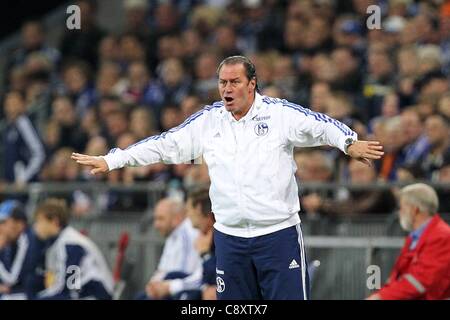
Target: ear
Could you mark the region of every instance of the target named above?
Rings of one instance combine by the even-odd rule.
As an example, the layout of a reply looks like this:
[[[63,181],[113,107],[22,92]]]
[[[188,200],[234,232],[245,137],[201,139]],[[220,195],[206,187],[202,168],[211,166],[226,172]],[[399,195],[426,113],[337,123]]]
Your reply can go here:
[[[251,91],[254,91],[256,86],[256,78],[255,80],[254,78],[250,80],[249,83],[249,84]]]
[[[415,206],[413,206],[413,216],[415,216],[419,214],[420,212],[420,211],[419,207]]]

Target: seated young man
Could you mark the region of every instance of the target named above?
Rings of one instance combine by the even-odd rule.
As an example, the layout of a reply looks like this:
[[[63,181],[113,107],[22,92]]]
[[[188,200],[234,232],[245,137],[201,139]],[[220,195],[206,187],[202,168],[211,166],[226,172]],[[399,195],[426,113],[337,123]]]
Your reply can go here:
[[[39,282],[37,277],[35,277],[35,269],[43,255],[43,242],[39,241],[30,227],[27,222],[27,216],[20,202],[13,200],[6,200],[0,206],[0,236],[1,240],[0,249],[0,299],[29,299],[33,298],[34,293],[42,288],[42,277]]]
[[[203,300],[217,300],[216,289],[223,290],[223,281],[219,272],[216,280],[216,264],[215,249],[213,239],[213,226],[215,222],[214,215],[211,210],[211,203],[208,189],[199,189],[189,193],[187,201],[187,214],[192,223],[192,225],[200,231],[200,233],[195,242],[195,247],[202,259],[203,272],[202,279],[202,285],[201,287]]]
[[[45,290],[38,293],[37,299],[111,299],[114,285],[112,275],[102,254],[95,244],[89,239],[68,225],[69,217],[69,211],[64,200],[54,199],[48,199],[39,205],[35,212],[35,220],[34,227],[37,235],[41,240],[47,240],[45,256]]]

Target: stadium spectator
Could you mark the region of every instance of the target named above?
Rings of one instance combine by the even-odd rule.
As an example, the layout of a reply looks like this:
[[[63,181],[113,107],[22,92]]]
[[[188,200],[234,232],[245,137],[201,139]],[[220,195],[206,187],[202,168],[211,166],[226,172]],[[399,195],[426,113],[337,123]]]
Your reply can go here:
[[[12,91],[7,94],[4,104],[4,109],[6,117],[6,124],[2,131],[3,178],[9,183],[14,183],[18,185],[23,185],[28,182],[36,180],[39,172],[45,160],[45,151],[39,136],[26,114],[26,109],[24,97],[19,91]]]
[[[379,291],[367,298],[373,300],[386,300],[390,299],[399,300],[425,300],[448,299],[450,295],[450,279],[447,274],[450,267],[450,226],[437,214],[439,203],[436,192],[427,185],[419,183],[407,186],[401,190],[399,202],[400,206],[399,217],[402,228],[410,233],[406,240],[404,245],[387,282]]]
[[[96,79],[96,100],[98,100],[98,97],[111,96],[120,96],[125,89],[126,85],[126,80],[121,77],[121,69],[120,65],[116,62],[110,61],[101,62]]]
[[[425,178],[425,174],[422,169],[421,170],[420,164],[402,164],[404,165],[400,165],[397,169],[397,181],[404,183],[407,182],[407,183],[411,183],[418,180],[422,180]]]
[[[439,102],[438,107],[438,111],[441,115],[445,116],[449,121],[450,119],[450,93],[446,93],[446,94],[442,96]]]
[[[147,22],[149,6],[149,2],[145,0],[124,0],[123,3],[125,22],[124,30],[128,33],[134,33],[144,37],[150,37],[150,30],[149,25]]]
[[[161,62],[159,69],[161,81],[161,85],[164,96],[164,104],[175,104],[180,105],[185,97],[187,96],[191,89],[191,79],[185,74],[184,68],[180,59],[173,58],[169,58]]]
[[[298,150],[294,156],[297,166],[297,177],[300,183],[328,183],[332,181],[334,173],[334,164],[332,158],[323,151],[314,150],[305,152]],[[302,195],[301,199],[301,208],[310,216],[318,212],[315,206],[317,199],[330,199],[334,197],[333,190],[326,190],[322,189],[316,190],[312,188],[310,189],[301,191]]]
[[[201,105],[200,101],[198,97],[194,95],[187,95],[182,101],[180,105],[180,108],[182,113],[181,118],[186,119],[190,116],[196,112],[200,110],[200,105]]]
[[[155,79],[151,79],[146,63],[137,61],[130,64],[127,69],[127,76],[129,81],[127,86],[121,97],[122,101],[128,104],[144,105],[151,109],[158,118],[160,110],[164,101],[164,97],[162,89]]]
[[[331,56],[333,62],[336,67],[338,74],[337,78],[333,84],[333,89],[345,91],[353,95],[356,92],[360,92],[362,85],[362,75],[360,70],[359,60],[356,53],[351,48],[347,47],[338,47],[332,51]]]
[[[102,254],[94,243],[69,225],[69,210],[64,200],[54,198],[50,198],[40,203],[35,212],[34,229],[39,239],[46,241],[45,256],[45,289],[37,293],[36,298],[45,300],[52,299],[93,299],[108,300],[112,298],[114,286],[112,275]]]
[[[108,145],[117,145],[117,140],[120,136],[128,131],[129,120],[128,119],[128,115],[125,110],[119,110],[115,111],[111,111],[105,119],[106,138],[107,136]]]
[[[65,147],[57,150],[52,156],[48,164],[41,174],[41,180],[45,181],[62,182],[75,181],[79,180],[80,176],[80,170],[79,166],[73,164],[67,161],[67,155],[71,153],[74,149],[69,148]]]
[[[50,65],[47,59],[43,57],[40,53],[33,53],[27,60],[25,68],[25,71],[27,75],[27,87],[20,91],[25,93],[25,95],[27,114],[31,121],[41,135],[45,130],[46,124],[50,117],[53,88],[57,78],[53,66]]]
[[[186,218],[185,205],[179,200],[164,198],[156,204],[154,212],[154,227],[163,237],[167,238],[165,243],[163,252],[157,269],[147,284],[145,298],[141,294],[140,298],[161,299],[178,299],[182,298],[183,293],[190,292],[189,299],[198,296],[198,290],[200,289],[202,273],[201,260],[194,247],[195,240],[198,235],[198,231],[193,228],[190,220]],[[193,274],[197,275],[194,277],[188,277]]]
[[[179,125],[183,122],[181,110],[175,105],[166,105],[162,111],[160,122],[161,127],[161,131],[166,131]]]
[[[422,157],[420,161],[428,179],[436,180],[436,175],[442,164],[443,157],[450,149],[450,131],[449,120],[440,115],[434,115],[427,118],[425,122],[425,131],[428,142],[429,140],[430,146],[428,152]]]
[[[183,53],[182,60],[188,74],[193,75],[194,71],[195,61],[198,56],[202,50],[204,44],[201,39],[199,33],[195,29],[191,28],[187,28],[186,30],[181,33],[180,40],[181,44],[183,48]]]
[[[200,55],[196,60],[195,65],[195,79],[196,79],[194,87],[195,93],[199,96],[201,100],[209,100],[210,97],[216,95],[217,87],[216,68],[218,64],[218,58],[216,54],[205,52]]]
[[[216,45],[222,57],[230,56],[235,55],[240,55],[240,50],[238,49],[237,36],[235,30],[232,26],[228,25],[221,25],[216,29],[215,34],[214,45]]]
[[[293,62],[290,56],[286,55],[281,55],[274,61],[273,65],[272,84],[277,87],[281,91],[281,95],[287,99],[291,101],[298,101],[301,99],[300,96],[302,92],[301,88],[299,88],[297,79],[293,65]]]
[[[31,20],[23,23],[21,30],[21,46],[18,48],[11,54],[7,63],[7,70],[11,70],[11,68],[24,65],[29,56],[34,53],[39,53],[46,57],[50,61],[52,65],[57,66],[60,61],[61,57],[59,50],[50,46],[46,42],[45,29],[42,23],[37,20]]]
[[[72,61],[64,65],[62,72],[63,86],[62,93],[70,98],[74,104],[76,109],[76,113],[81,117],[85,115],[88,109],[92,107],[95,101],[95,90],[91,82],[91,70],[88,64],[80,60],[78,61]]]
[[[343,199],[325,199],[316,195],[307,198],[307,204],[306,206],[309,211],[313,211],[327,215],[345,215],[368,214],[382,214],[391,213],[395,208],[395,198],[389,190],[363,190],[351,190],[347,192],[347,197]],[[353,184],[366,185],[376,182],[376,174],[374,166],[366,166],[352,159],[349,165],[350,182]]]
[[[423,124],[416,110],[411,108],[409,108],[402,111],[401,116],[401,126],[405,136],[405,144],[402,150],[402,163],[407,164],[416,164],[428,151],[429,147],[429,143],[424,133],[424,129]]]
[[[120,52],[120,62],[122,66],[126,68],[134,62],[145,62],[147,54],[144,42],[144,39],[137,34],[133,33],[128,33],[121,36],[119,40]]]
[[[446,184],[450,183],[450,153],[448,150],[443,158],[443,162],[441,167],[439,171],[438,182],[445,184],[438,190],[439,201],[440,205],[440,213],[450,213],[450,191],[445,185]]]
[[[393,88],[394,80],[394,65],[386,49],[378,46],[374,46],[369,49],[368,56],[367,75],[364,81],[364,93],[365,97],[368,102],[368,110],[367,110],[369,118],[372,118],[381,114],[381,110],[382,100],[386,93],[390,92]]]
[[[157,132],[156,127],[156,122],[153,115],[149,110],[144,107],[138,107],[131,111],[129,125],[130,132],[134,135],[137,140],[141,140],[150,136],[152,136]]]
[[[318,112],[324,113],[326,111],[328,98],[331,96],[331,89],[329,83],[325,82],[316,82],[312,84],[310,92],[310,100],[309,105],[311,106],[311,110]]]
[[[3,238],[3,245],[0,246],[0,300],[5,299],[32,299],[35,293],[42,288],[43,280],[36,275],[35,270],[42,261],[43,257],[44,242],[38,240],[36,236],[28,224],[28,220],[23,207],[18,201],[12,200],[6,200],[0,204],[0,233]]]
[[[386,151],[385,156],[381,160],[379,164],[379,178],[385,181],[395,181],[396,177],[396,171],[398,167],[402,162],[402,156],[401,152],[405,142],[405,136],[402,129],[400,116],[396,116],[391,118],[382,119],[381,124],[381,136],[380,138]]]
[[[85,148],[88,137],[80,125],[79,117],[76,112],[75,107],[69,97],[65,96],[59,96],[53,100],[52,109],[52,119],[58,127],[59,139],[59,143],[54,148],[68,147],[77,150],[81,150]]]
[[[119,43],[119,39],[116,35],[110,34],[106,34],[101,40],[99,44],[98,53],[99,64],[100,66],[104,63],[113,62],[111,63],[116,63],[120,64],[121,52]]]

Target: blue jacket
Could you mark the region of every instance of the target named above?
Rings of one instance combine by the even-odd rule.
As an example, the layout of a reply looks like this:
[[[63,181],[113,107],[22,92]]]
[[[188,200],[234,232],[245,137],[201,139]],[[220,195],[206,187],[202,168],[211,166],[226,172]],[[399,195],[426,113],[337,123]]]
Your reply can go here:
[[[13,122],[7,124],[2,135],[2,142],[4,162],[3,169],[3,175],[6,181],[11,182],[26,182],[35,180],[45,160],[45,150],[38,134],[36,130],[27,116],[21,115]]]
[[[7,246],[0,251],[0,283],[9,286],[11,294],[25,294],[27,298],[32,298],[36,292],[43,288],[43,278],[37,274],[38,265],[43,262],[43,255],[44,243],[37,238],[32,229],[28,227],[19,237],[17,241]]]

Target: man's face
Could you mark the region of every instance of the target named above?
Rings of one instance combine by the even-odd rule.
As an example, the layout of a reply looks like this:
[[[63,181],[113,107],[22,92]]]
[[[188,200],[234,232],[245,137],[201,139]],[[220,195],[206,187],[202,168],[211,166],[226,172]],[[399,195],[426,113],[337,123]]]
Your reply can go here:
[[[139,63],[136,63],[129,66],[128,75],[130,81],[130,85],[133,89],[137,90],[141,90],[148,84],[149,80],[149,75],[143,64]]]
[[[427,137],[430,143],[433,145],[440,143],[441,141],[447,137],[448,133],[448,129],[445,125],[443,121],[438,117],[431,117],[426,120],[425,125],[425,129]]]
[[[218,87],[221,98],[227,111],[231,112],[235,115],[244,115],[252,103],[254,98],[254,93],[256,85],[256,79],[249,80],[247,79],[244,65],[239,63],[240,64],[223,65],[219,72],[219,82]]]
[[[416,208],[410,204],[405,201],[404,198],[400,198],[400,203],[399,218],[402,229],[409,232],[413,230],[413,221],[414,223],[413,217],[414,211]]]
[[[47,219],[44,215],[40,214],[37,214],[35,219],[34,226],[34,230],[38,238],[42,240],[45,240],[57,234],[58,227],[56,222],[52,220]]]
[[[4,236],[7,242],[8,243],[15,242],[19,237],[24,228],[23,226],[23,222],[19,220],[15,220],[11,218],[7,218],[4,222],[0,224],[1,226],[1,232]]]
[[[76,66],[73,66],[64,71],[63,78],[65,84],[67,88],[70,93],[80,93],[86,85],[87,83],[87,79],[85,75],[80,68]]]
[[[0,251],[3,246],[8,244],[9,241],[8,240],[5,221],[0,221]]]
[[[25,111],[25,103],[22,97],[18,94],[14,92],[9,94],[8,94],[5,99],[4,107],[6,116],[9,120],[14,120],[21,114]]]
[[[173,218],[169,208],[167,204],[162,202],[158,204],[155,208],[153,225],[156,230],[164,237],[166,237],[172,232],[173,228],[173,226],[172,228],[174,218]]]
[[[22,37],[24,46],[28,49],[35,49],[39,47],[42,43],[44,39],[44,35],[43,35],[42,31],[38,25],[33,23],[28,23],[30,24],[25,25],[22,30]]]
[[[374,182],[376,178],[376,176],[375,172],[373,168],[374,167],[368,166],[356,160],[354,160],[350,162],[349,167],[349,171],[352,183],[361,183],[361,184]]]
[[[407,139],[407,142],[410,143],[414,141],[422,132],[422,126],[418,114],[414,112],[404,112],[401,116],[402,129]]]
[[[192,200],[188,199],[186,204],[187,216],[191,221],[193,227],[199,229],[201,232],[204,227],[204,223],[203,222],[204,218],[201,212],[201,208],[199,204],[196,206],[194,206]]]
[[[450,182],[450,165],[447,165],[443,167],[439,170],[439,181],[442,182]]]

